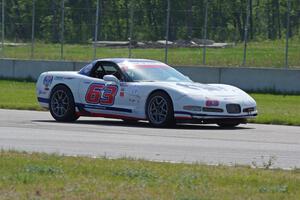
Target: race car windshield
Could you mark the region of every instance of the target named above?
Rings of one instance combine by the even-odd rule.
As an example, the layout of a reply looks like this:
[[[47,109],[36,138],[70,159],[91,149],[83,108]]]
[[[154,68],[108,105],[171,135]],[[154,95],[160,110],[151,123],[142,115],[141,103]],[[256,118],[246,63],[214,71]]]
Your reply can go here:
[[[171,67],[170,67],[166,65],[132,65],[134,66],[126,67],[122,68],[125,73],[134,81],[140,81],[138,82],[147,81],[154,81],[175,82],[192,82],[190,79]]]

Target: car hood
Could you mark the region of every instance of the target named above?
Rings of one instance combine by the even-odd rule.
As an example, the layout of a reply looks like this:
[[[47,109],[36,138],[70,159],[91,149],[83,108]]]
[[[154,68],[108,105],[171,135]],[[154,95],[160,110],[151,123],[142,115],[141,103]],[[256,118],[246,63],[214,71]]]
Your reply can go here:
[[[249,96],[245,92],[238,88],[230,85],[220,84],[204,84],[192,82],[191,83],[185,82],[183,83],[167,83],[168,86],[186,95],[191,96],[212,97],[217,97],[215,98],[221,97],[223,98],[230,97],[245,96]]]

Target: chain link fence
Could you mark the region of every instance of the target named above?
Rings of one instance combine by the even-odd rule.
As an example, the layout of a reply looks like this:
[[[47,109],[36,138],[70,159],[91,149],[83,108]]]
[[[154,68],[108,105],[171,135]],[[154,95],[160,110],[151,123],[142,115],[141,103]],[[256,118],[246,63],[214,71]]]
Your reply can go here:
[[[65,60],[81,60],[88,61],[96,58],[117,57],[147,58],[160,60],[173,65],[181,65],[242,66],[265,67],[283,67],[287,68],[300,66],[300,4],[295,0],[279,1],[271,6],[267,4],[263,5],[257,0],[245,0],[240,3],[233,1],[221,4],[218,0],[203,0],[197,1],[187,0],[182,8],[178,1],[164,0],[159,0],[154,4],[149,4],[150,1],[126,0],[121,4],[117,1],[97,0],[74,1],[70,0],[47,0],[43,1],[31,0],[1,0],[1,54],[2,58]]]

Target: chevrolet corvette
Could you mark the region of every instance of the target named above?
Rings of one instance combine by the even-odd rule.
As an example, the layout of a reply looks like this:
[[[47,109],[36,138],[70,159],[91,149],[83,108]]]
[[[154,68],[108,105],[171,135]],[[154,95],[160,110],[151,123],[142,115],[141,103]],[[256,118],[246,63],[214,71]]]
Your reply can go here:
[[[122,119],[127,122],[136,122],[139,120],[145,120],[155,127],[165,127],[180,123],[216,124],[222,127],[234,127],[242,123],[246,123],[248,118],[254,118],[257,114],[256,104],[255,100],[239,88],[230,85],[220,84],[204,84],[194,82],[173,68],[161,62],[152,60],[140,59],[112,58],[114,59],[98,59],[86,65],[78,72],[60,71],[62,72],[44,72],[39,76],[36,87],[37,99],[41,106],[49,110],[54,119],[61,122],[69,122],[77,120],[81,116],[101,117]]]

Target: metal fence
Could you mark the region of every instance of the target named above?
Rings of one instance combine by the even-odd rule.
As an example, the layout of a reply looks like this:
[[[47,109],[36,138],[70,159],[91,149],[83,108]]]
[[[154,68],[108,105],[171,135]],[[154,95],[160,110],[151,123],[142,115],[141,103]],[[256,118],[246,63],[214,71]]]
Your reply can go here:
[[[285,17],[281,20],[286,21],[286,25],[281,32],[285,35],[285,39],[266,42],[271,48],[261,51],[255,49],[255,43],[264,43],[254,38],[252,47],[248,45],[249,39],[249,29],[251,4],[250,0],[246,0],[245,9],[240,11],[244,17],[243,38],[237,38],[237,31],[233,27],[231,32],[220,27],[207,17],[213,12],[209,7],[214,0],[204,0],[202,5],[201,19],[201,23],[189,27],[193,37],[198,38],[198,44],[191,38],[180,38],[180,34],[190,30],[177,30],[176,42],[169,40],[175,23],[170,23],[173,14],[197,15],[198,9],[184,10],[172,9],[172,0],[164,0],[161,9],[156,11],[161,17],[152,21],[158,24],[153,29],[160,26],[159,30],[153,30],[154,33],[159,34],[156,38],[161,38],[160,42],[152,42],[145,35],[145,31],[137,16],[141,17],[141,9],[136,8],[133,2],[129,0],[126,8],[119,8],[107,11],[101,7],[102,0],[91,0],[91,7],[73,7],[72,13],[69,9],[71,2],[66,0],[56,0],[55,7],[49,8],[38,5],[36,0],[27,0],[25,5],[17,5],[24,8],[16,11],[18,18],[6,13],[8,5],[8,0],[1,0],[1,52],[2,58],[13,58],[75,60],[88,60],[106,57],[144,57],[161,60],[167,63],[181,65],[215,65],[224,66],[228,65],[241,66],[262,66],[283,67],[300,66],[300,34],[295,36],[296,38],[292,45],[293,53],[289,55],[291,0],[287,0],[285,4],[280,6],[285,7]],[[210,44],[212,32],[220,32],[226,36],[223,42],[233,44],[229,47],[219,49],[215,46]],[[114,13],[119,15],[117,23],[121,21],[126,27],[109,23],[107,19]],[[112,38],[108,31],[103,30],[111,30],[115,33],[119,33],[118,38]],[[48,16],[41,21],[38,14],[50,12]],[[272,57],[255,57],[259,54],[270,54]],[[76,40],[79,34],[81,39],[76,46]],[[116,42],[100,42],[109,39]],[[259,62],[265,59],[270,59],[269,62]],[[156,18],[155,12],[152,16],[143,16]],[[75,22],[80,18],[80,24]],[[289,63],[292,55],[293,62]],[[53,39],[48,41],[45,37]],[[29,19],[24,22],[25,17]],[[280,55],[275,54],[280,51]],[[22,34],[27,36],[23,38]]]

